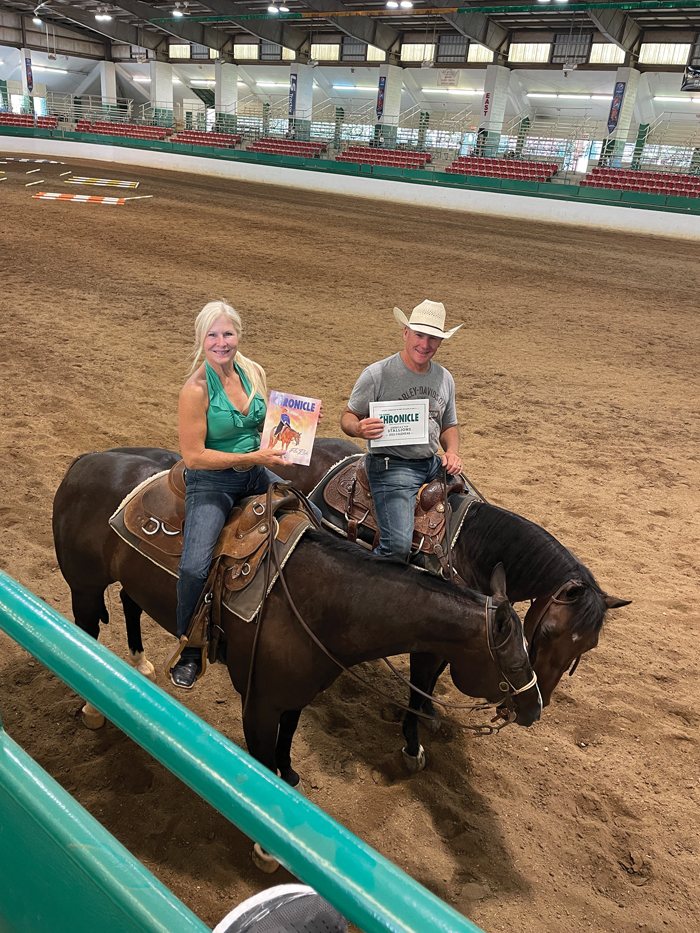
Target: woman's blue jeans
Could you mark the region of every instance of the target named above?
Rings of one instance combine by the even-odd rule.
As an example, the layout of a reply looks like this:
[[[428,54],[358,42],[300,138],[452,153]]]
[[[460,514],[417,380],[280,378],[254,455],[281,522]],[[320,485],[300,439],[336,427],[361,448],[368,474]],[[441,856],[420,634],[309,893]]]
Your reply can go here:
[[[441,459],[436,456],[419,461],[409,461],[384,458],[380,456],[367,455],[366,468],[381,538],[374,552],[381,556],[392,556],[402,560],[407,560],[412,544],[416,498],[421,486],[435,478],[441,465]]]
[[[241,498],[265,493],[273,482],[282,481],[278,476],[260,466],[255,466],[248,471],[240,472],[230,469],[218,471],[206,470],[187,470],[185,475],[186,489],[183,547],[177,585],[177,634],[180,638],[186,631],[206,581],[214,548],[227,517],[234,506]]]

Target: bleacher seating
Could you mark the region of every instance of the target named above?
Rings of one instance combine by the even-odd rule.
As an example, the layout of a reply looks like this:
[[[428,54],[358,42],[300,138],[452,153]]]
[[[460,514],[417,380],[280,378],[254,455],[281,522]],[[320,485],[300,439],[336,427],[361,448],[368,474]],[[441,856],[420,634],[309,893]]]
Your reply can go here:
[[[505,178],[524,181],[546,182],[557,172],[558,168],[556,163],[469,156],[461,156],[446,169],[447,173],[500,178]]]
[[[6,112],[0,112],[0,125],[4,125],[30,127],[34,127],[35,123],[35,119],[33,115],[23,115]]]
[[[419,169],[424,167],[431,159],[431,154],[427,152],[406,150],[387,149],[363,146],[351,146],[340,155],[336,157],[336,161],[368,164],[398,168]]]
[[[327,145],[321,142],[317,142],[287,139],[262,138],[246,149],[249,151],[283,155],[288,155],[311,158],[319,155],[327,150]]]
[[[220,148],[231,148],[241,141],[241,136],[225,133],[185,130],[179,132],[171,138],[172,142],[188,145],[204,146],[208,146]]]
[[[679,173],[627,170],[602,167],[596,167],[580,182],[581,186],[677,196],[700,197],[700,176]]]
[[[162,127],[103,121],[95,121],[86,128],[78,129],[82,132],[88,132],[101,135],[120,136],[130,138],[161,140],[165,139],[170,130]],[[78,121],[83,123],[88,121]]]

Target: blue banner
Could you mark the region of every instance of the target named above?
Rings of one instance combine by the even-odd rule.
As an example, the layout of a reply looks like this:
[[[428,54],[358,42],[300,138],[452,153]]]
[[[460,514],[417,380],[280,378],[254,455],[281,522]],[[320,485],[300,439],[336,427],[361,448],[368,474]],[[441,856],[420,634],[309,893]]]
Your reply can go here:
[[[617,127],[621,108],[624,96],[626,86],[626,82],[617,82],[615,88],[607,124],[608,134],[612,134]]]
[[[31,58],[27,57],[25,60],[26,76],[28,93],[31,94],[33,91],[33,78]]]
[[[294,116],[296,107],[297,87],[297,74],[293,73],[290,76],[289,101],[289,115]]]
[[[384,103],[386,83],[386,76],[380,76],[379,81],[377,102],[376,109],[377,117],[379,120],[382,116],[384,108]]]

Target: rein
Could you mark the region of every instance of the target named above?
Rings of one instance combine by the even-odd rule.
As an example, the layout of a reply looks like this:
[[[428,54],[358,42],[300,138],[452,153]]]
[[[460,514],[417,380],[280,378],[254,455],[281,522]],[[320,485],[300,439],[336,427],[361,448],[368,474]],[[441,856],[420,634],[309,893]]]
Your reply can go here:
[[[374,692],[401,709],[427,721],[434,718],[399,702],[379,688],[364,679],[337,659],[324,645],[310,628],[300,613],[289,590],[277,548],[272,510],[272,485],[266,493],[266,507],[269,518],[268,543],[270,555],[266,564],[265,588],[252,648],[243,714],[245,716],[251,692],[257,650],[271,577],[273,560],[288,603],[300,625],[318,648],[337,666]],[[496,645],[493,636],[493,616],[495,609],[492,597],[486,597],[485,612],[485,624],[488,650],[504,679],[499,686],[505,695],[516,696],[535,686],[537,679],[535,672],[527,685],[515,689],[503,672],[498,653],[507,643],[512,635],[512,630],[502,644]],[[387,658],[382,658],[393,673],[415,693],[447,709],[481,711],[489,708],[490,704],[456,705],[435,699],[415,686],[397,670]],[[503,723],[476,725],[454,723],[461,728],[473,732],[477,735],[492,735],[516,719],[517,713],[508,710],[505,716],[499,712],[494,719],[504,719]],[[312,520],[315,527],[321,527],[305,496],[293,487],[289,487],[289,495],[276,503],[276,509],[288,504],[290,500],[296,499]]]
[[[537,605],[538,599],[533,602],[525,617],[525,622],[527,622],[528,617],[535,609],[536,613],[535,620],[529,640],[529,653],[531,664],[535,653],[535,640],[545,616],[553,603],[561,605],[565,605],[570,604],[571,600],[563,600],[559,598],[562,592],[572,585],[583,586],[581,581],[571,579],[566,582],[538,608]],[[580,654],[574,661],[569,671],[569,676],[573,676],[581,658]]]

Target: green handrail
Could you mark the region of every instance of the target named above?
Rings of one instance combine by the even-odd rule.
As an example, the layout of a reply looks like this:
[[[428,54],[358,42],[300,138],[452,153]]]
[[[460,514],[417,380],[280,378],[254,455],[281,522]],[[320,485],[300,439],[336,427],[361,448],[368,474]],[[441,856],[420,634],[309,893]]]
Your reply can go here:
[[[444,903],[172,698],[0,570],[0,628],[145,749],[304,882],[308,883],[365,933],[482,933],[479,928]]]

